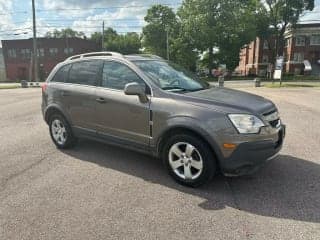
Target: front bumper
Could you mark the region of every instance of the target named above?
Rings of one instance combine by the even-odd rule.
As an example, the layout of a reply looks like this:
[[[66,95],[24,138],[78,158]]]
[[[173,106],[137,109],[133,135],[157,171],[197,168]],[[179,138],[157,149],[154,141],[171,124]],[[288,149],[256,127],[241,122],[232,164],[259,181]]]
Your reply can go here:
[[[253,173],[263,166],[267,161],[273,159],[278,154],[282,147],[285,136],[286,128],[283,124],[278,131],[278,140],[275,142],[271,140],[266,140],[249,142],[245,142],[238,145],[236,150],[228,157],[220,161],[220,165],[222,173],[227,176],[236,176],[249,175]]]

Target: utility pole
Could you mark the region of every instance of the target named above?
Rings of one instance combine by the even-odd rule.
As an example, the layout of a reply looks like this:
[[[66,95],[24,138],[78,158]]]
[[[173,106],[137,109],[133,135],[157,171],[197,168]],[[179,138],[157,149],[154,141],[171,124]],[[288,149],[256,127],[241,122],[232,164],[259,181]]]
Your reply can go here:
[[[32,0],[32,4],[33,22],[33,61],[34,79],[35,81],[39,81],[38,76],[38,61],[37,46],[36,29],[36,21],[35,4],[35,0]]]
[[[104,27],[105,25],[103,20],[102,27],[102,40],[101,45],[102,43],[102,51],[104,51]]]
[[[69,51],[69,46],[68,35],[69,34],[65,33],[66,48],[66,53],[68,57],[70,57],[68,56],[72,53]]]
[[[170,30],[166,29],[166,41],[167,55],[167,59],[169,62],[169,31]]]

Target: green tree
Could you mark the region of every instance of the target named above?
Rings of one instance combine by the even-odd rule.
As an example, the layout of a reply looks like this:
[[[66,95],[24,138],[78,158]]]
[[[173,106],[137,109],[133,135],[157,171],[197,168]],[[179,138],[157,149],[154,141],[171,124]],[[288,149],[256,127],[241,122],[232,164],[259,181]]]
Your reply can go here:
[[[148,9],[147,14],[144,19],[148,23],[143,29],[143,35],[142,42],[145,52],[155,54],[164,58],[167,58],[167,35],[170,45],[172,40],[176,38],[178,28],[177,23],[177,19],[173,9],[167,6],[159,5],[155,5]]]
[[[157,55],[167,59],[167,41],[168,39],[169,51],[169,56],[170,60],[175,62],[181,65],[190,70],[196,71],[196,61],[198,57],[198,53],[194,50],[192,45],[188,41],[185,34],[181,31],[181,25],[179,19],[171,8],[161,5],[154,5],[149,9],[145,18],[147,25],[143,28],[143,32],[142,45],[145,52]]]
[[[45,35],[45,37],[50,38],[54,38],[75,37],[84,38],[85,36],[86,35],[82,32],[79,32],[74,30],[70,28],[65,28],[67,29],[62,29],[60,30],[56,29],[52,31],[47,32]]]
[[[256,0],[248,0],[244,1],[232,0],[227,1],[223,0],[185,0],[178,12],[181,22],[181,28],[191,46],[200,51],[208,51],[208,68],[213,69],[215,62],[226,64],[229,70],[233,70],[239,63],[239,51],[244,44],[248,43],[254,39],[256,35],[256,21],[257,15],[256,10],[260,3]],[[217,52],[214,60],[214,52],[215,48]]]
[[[272,39],[271,37],[276,40],[276,44],[275,48],[272,48],[274,51],[274,59],[276,55],[281,56],[283,55],[285,40],[285,31],[290,27],[294,28],[298,21],[302,13],[306,10],[312,11],[314,8],[314,0],[264,0],[259,13],[260,19],[259,18],[258,34],[260,37],[268,41]],[[269,43],[269,48],[271,49],[270,41]]]
[[[112,51],[119,52],[123,54],[133,54],[138,53],[140,52],[141,44],[140,37],[137,33],[133,33],[119,34],[113,29],[109,28],[104,31],[104,49],[108,51]],[[96,32],[91,35],[91,40],[93,40],[99,43],[101,43],[102,35],[101,33]]]
[[[194,49],[192,45],[191,45],[187,42],[185,37],[181,34],[179,34],[179,36],[174,39],[172,39],[170,46],[170,59],[174,62],[194,72],[196,71],[196,64],[198,59],[199,53]]]

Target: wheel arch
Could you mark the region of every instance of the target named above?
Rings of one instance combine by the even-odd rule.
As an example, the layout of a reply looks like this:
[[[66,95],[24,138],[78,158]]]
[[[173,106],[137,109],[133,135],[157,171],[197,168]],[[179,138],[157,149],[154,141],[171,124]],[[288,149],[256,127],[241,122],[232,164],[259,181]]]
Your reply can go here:
[[[52,116],[52,114],[57,113],[62,115],[68,122],[69,123],[71,123],[70,120],[65,113],[60,107],[56,105],[53,105],[49,107],[45,110],[45,113],[44,118],[47,124],[49,124],[50,116]]]
[[[184,134],[189,134],[196,137],[200,139],[207,144],[210,148],[216,159],[218,166],[220,165],[221,153],[217,143],[216,143],[214,139],[213,139],[207,135],[202,131],[201,130],[190,127],[190,126],[179,125],[177,126],[173,126],[167,129],[162,133],[157,142],[156,153],[158,157],[161,156],[166,141],[171,136],[183,133]]]

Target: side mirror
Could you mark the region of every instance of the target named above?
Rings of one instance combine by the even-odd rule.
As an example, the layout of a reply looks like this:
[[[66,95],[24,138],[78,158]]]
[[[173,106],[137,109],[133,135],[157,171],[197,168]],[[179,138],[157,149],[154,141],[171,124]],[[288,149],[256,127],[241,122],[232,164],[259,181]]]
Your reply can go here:
[[[125,85],[124,92],[127,95],[137,95],[139,97],[140,101],[144,103],[148,102],[148,98],[145,92],[145,88],[144,88],[139,84],[135,82],[131,83],[129,83]]]

